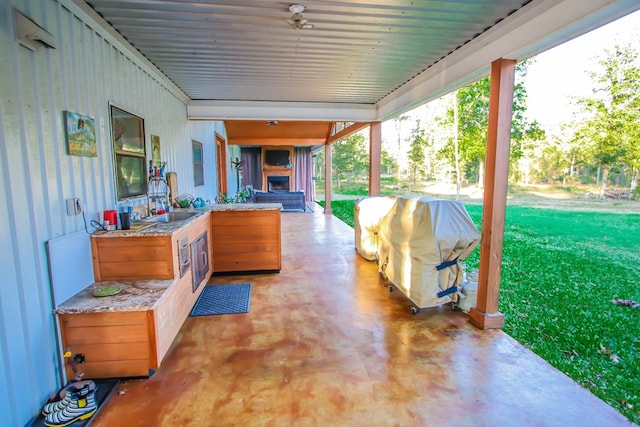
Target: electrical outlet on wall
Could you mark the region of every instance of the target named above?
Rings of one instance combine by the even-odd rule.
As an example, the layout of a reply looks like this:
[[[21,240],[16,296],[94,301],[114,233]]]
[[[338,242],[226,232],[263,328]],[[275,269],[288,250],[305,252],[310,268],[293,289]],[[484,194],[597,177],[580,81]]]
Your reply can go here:
[[[79,198],[72,198],[70,199],[66,199],[66,207],[67,215],[70,216],[79,215],[82,211],[82,207]]]

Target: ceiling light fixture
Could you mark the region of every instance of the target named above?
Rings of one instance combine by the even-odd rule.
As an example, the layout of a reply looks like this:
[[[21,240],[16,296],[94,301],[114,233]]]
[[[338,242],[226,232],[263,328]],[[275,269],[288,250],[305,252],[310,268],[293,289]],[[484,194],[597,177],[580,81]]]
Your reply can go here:
[[[298,4],[293,4],[289,6],[289,10],[293,15],[285,21],[293,28],[296,29],[311,29],[315,26],[307,21],[308,20],[302,16],[302,12],[305,10],[305,6]]]

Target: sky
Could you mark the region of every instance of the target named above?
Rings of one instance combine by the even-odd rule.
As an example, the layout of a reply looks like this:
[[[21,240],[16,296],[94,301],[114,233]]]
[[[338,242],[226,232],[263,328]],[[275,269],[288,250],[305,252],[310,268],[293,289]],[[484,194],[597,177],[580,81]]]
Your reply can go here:
[[[536,56],[535,63],[530,66],[528,75],[525,81],[528,97],[527,105],[529,118],[538,120],[545,129],[552,130],[561,123],[570,121],[572,116],[572,107],[569,100],[578,96],[592,96],[592,82],[589,76],[589,71],[597,70],[598,57],[602,56],[606,49],[611,49],[617,42],[622,44],[630,42],[640,51],[640,12],[636,12]]]
[[[605,49],[610,49],[617,43],[631,42],[640,53],[640,11],[638,11],[538,55],[530,67],[524,83],[528,93],[527,106],[527,115],[530,120],[537,120],[546,131],[553,133],[559,129],[560,124],[571,121],[574,108],[570,102],[573,97],[591,95],[592,83],[588,72],[597,69],[597,57],[604,54]],[[397,133],[392,120],[383,123],[383,140],[390,142],[397,141]],[[415,125],[414,121],[402,122],[402,140],[410,135],[410,131]],[[425,106],[421,106],[406,114],[425,118]],[[397,144],[392,143],[390,148]]]

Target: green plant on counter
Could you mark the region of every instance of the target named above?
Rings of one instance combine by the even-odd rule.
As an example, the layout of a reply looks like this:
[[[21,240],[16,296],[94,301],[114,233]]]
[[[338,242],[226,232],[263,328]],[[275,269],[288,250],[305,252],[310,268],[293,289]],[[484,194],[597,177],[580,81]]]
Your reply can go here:
[[[233,203],[233,197],[227,196],[229,195],[225,192],[221,192],[223,193],[219,193],[217,197],[217,202],[220,204],[226,204]]]
[[[237,191],[235,195],[231,196],[227,193],[220,193],[217,198],[218,203],[222,204],[241,203],[247,203],[247,202],[251,196],[251,191],[248,187],[243,187]]]
[[[194,198],[192,195],[188,194],[184,194],[177,197],[176,198],[175,202],[177,205],[176,207],[186,208],[190,206]]]
[[[250,189],[246,187],[242,187],[236,194],[236,198],[238,203],[247,203],[247,202],[251,196],[251,191]]]

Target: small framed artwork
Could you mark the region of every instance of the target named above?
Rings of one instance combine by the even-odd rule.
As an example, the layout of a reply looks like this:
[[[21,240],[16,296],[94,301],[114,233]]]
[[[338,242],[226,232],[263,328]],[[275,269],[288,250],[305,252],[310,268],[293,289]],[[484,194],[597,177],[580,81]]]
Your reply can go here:
[[[204,185],[204,172],[203,149],[203,144],[197,141],[192,140],[192,153],[193,157],[194,177],[194,186],[200,186]]]
[[[120,152],[128,153],[145,154],[144,125],[144,120],[140,117],[120,109],[112,105],[111,108],[111,122],[113,143],[115,151]]]
[[[160,144],[160,140],[159,136],[155,135],[151,135],[151,140],[152,160],[153,166],[159,168],[162,166],[161,155]]]
[[[68,154],[74,156],[97,157],[97,153],[95,131],[95,121],[93,118],[66,111],[64,113]]]

